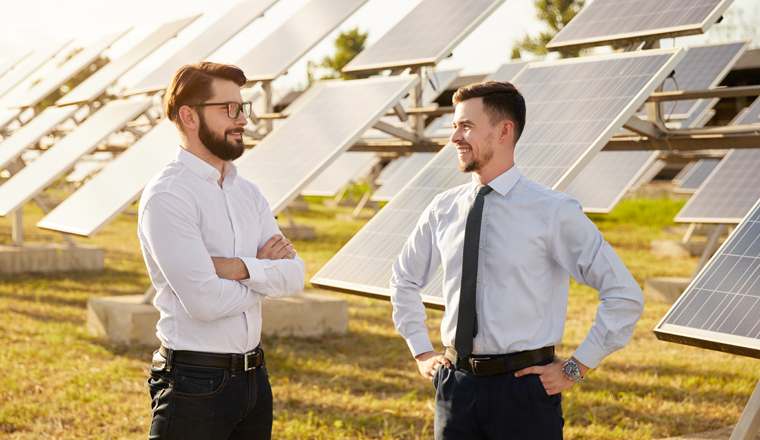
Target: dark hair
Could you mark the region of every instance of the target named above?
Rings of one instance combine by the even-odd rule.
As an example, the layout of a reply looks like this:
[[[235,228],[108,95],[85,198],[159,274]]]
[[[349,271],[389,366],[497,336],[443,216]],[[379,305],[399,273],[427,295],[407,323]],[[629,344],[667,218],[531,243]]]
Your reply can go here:
[[[482,97],[484,110],[493,126],[506,119],[512,121],[515,126],[515,144],[523,132],[525,124],[526,110],[525,101],[523,97],[513,84],[507,82],[489,81],[482,83],[476,83],[465,86],[458,89],[453,96],[453,102],[455,105],[472,98]]]
[[[238,66],[209,62],[201,62],[183,66],[175,73],[164,97],[164,109],[168,118],[179,127],[179,111],[181,107],[190,103],[201,103],[212,97],[212,84],[215,79],[231,81],[241,87],[245,86],[247,80],[243,71]]]

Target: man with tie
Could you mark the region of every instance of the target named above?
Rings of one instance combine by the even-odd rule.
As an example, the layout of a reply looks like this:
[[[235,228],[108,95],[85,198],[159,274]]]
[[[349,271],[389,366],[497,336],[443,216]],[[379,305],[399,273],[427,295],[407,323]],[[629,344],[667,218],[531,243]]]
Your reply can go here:
[[[472,182],[438,194],[425,210],[394,265],[390,288],[394,322],[416,359],[421,374],[435,385],[435,439],[498,439],[525,440],[561,439],[563,424],[560,393],[581,381],[589,369],[597,367],[603,358],[627,345],[645,305],[640,287],[575,199],[523,177],[514,163],[514,149],[525,125],[526,101],[511,83],[490,81],[460,88],[452,98],[456,106],[451,141],[457,148],[460,170],[472,174]],[[595,320],[583,342],[566,361],[555,355],[554,346],[561,342],[566,318],[570,277],[599,291],[600,302]],[[445,353],[435,353],[425,325],[426,312],[418,291],[425,286],[441,264],[444,271],[442,294],[446,310],[440,327]]]

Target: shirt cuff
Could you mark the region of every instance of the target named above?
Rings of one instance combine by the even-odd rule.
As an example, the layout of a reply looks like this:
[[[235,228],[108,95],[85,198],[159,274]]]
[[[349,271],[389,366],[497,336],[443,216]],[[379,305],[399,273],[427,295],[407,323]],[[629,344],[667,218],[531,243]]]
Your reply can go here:
[[[414,335],[413,335],[406,340],[409,347],[412,353],[415,357],[420,354],[431,351],[434,351],[433,345],[427,333],[419,333]]]
[[[254,257],[239,257],[243,262],[248,270],[249,276],[248,278],[240,281],[242,284],[249,285],[262,284],[266,282],[266,278],[263,266],[262,267],[261,261]]]
[[[605,350],[596,346],[586,338],[573,354],[573,357],[587,367],[593,369],[598,367],[603,359],[610,354]]]

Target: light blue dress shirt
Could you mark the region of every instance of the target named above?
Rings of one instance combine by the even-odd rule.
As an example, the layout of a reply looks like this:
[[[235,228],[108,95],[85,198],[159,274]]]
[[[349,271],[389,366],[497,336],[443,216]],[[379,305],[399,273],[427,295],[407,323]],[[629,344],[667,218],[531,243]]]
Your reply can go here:
[[[641,289],[623,263],[592,222],[587,218],[578,202],[564,193],[550,189],[526,178],[514,166],[488,184],[495,190],[486,196],[481,227],[476,307],[479,331],[474,340],[473,354],[504,354],[561,344],[566,319],[570,277],[599,291],[596,319],[586,337],[574,354],[575,358],[590,368],[596,368],[604,358],[627,344],[643,311],[644,301]],[[442,293],[446,308],[441,326],[442,341],[445,346],[454,347],[461,280],[463,240],[468,211],[476,195],[479,183],[473,174],[473,182],[449,190],[436,196],[424,212],[394,265],[390,282],[394,324],[415,355],[434,350],[425,325],[426,313],[419,293],[441,265],[444,271]]]

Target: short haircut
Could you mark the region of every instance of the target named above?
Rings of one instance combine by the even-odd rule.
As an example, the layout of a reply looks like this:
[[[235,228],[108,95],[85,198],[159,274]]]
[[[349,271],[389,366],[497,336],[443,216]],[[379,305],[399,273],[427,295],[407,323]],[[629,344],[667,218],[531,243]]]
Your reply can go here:
[[[199,63],[182,66],[174,75],[164,97],[164,109],[168,118],[180,128],[179,111],[181,107],[190,103],[202,103],[212,97],[212,84],[215,79],[231,81],[241,87],[245,86],[247,80],[243,70],[234,65],[208,62]]]
[[[493,126],[505,120],[509,120],[513,122],[515,126],[515,144],[520,137],[523,131],[525,125],[526,107],[524,98],[514,85],[508,82],[489,81],[482,83],[476,83],[461,87],[457,90],[453,96],[453,102],[455,105],[472,98],[482,97],[484,110]]]

